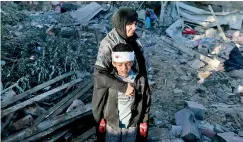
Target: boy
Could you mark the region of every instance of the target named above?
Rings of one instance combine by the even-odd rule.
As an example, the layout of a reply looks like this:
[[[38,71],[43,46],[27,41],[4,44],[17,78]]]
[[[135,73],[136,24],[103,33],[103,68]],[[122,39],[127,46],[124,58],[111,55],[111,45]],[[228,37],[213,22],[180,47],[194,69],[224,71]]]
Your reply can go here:
[[[120,43],[112,48],[112,64],[114,67],[112,74],[121,81],[124,81],[133,84],[135,91],[131,95],[127,95],[114,89],[109,88],[105,88],[106,90],[104,94],[99,94],[99,90],[102,90],[105,83],[102,79],[102,77],[95,76],[95,90],[93,96],[92,102],[93,110],[93,114],[96,121],[99,125],[97,128],[97,137],[98,141],[104,141],[100,139],[100,134],[105,136],[105,141],[109,142],[129,142],[142,141],[137,139],[141,137],[147,138],[148,124],[148,116],[151,99],[150,97],[149,88],[148,84],[146,84],[145,77],[134,70],[132,68],[134,61],[134,51],[130,46],[126,44]]]

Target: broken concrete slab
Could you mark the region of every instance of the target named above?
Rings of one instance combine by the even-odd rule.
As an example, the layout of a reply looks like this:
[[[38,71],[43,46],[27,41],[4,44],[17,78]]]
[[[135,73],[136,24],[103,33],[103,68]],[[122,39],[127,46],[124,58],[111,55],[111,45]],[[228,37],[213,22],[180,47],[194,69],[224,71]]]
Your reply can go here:
[[[193,113],[193,112],[186,108],[183,109],[175,113],[176,125],[178,126],[182,126],[183,130],[182,131],[181,136],[184,141],[194,142],[200,139],[200,135],[197,127],[195,123],[194,124],[195,118],[195,117]]]
[[[182,2],[178,2],[179,14],[185,21],[194,23],[198,24],[207,28],[216,26],[215,20],[214,18],[209,11],[205,11],[205,10],[190,6]],[[243,16],[240,11],[234,10],[236,11],[228,12],[216,12],[215,15],[217,16],[217,20],[220,26],[221,25],[228,25],[233,29],[241,29],[241,27]]]
[[[204,65],[206,64],[201,61],[197,59],[194,60],[190,63],[188,64],[194,69],[198,69],[204,66],[206,66]]]
[[[207,110],[203,105],[196,102],[190,101],[186,101],[185,104],[186,107],[188,107],[188,109],[192,111],[194,114],[196,119],[201,120],[203,120],[204,119],[206,110]]]
[[[167,29],[166,30],[167,35],[171,37],[172,39],[176,40],[180,40],[184,39],[182,35],[182,31],[184,28],[184,23],[183,19],[180,19],[178,20],[174,23]]]
[[[226,132],[224,133],[220,133],[216,134],[222,139],[219,139],[223,142],[242,142],[243,140],[243,138],[238,136],[236,136],[236,134],[232,132]]]
[[[102,6],[95,2],[91,2],[91,3],[87,5],[84,7],[82,7],[73,12],[70,13],[70,14],[73,18],[77,20],[81,23],[86,23],[90,20],[102,10],[103,10]]]
[[[179,137],[182,131],[182,126],[178,126],[172,125],[171,132],[171,134],[175,137]]]
[[[204,55],[207,55],[208,53],[208,48],[201,45],[198,46],[198,51]]]
[[[204,121],[201,121],[197,123],[198,129],[201,134],[207,137],[212,138],[216,136],[216,132],[214,130],[214,126],[212,125],[208,122]]]

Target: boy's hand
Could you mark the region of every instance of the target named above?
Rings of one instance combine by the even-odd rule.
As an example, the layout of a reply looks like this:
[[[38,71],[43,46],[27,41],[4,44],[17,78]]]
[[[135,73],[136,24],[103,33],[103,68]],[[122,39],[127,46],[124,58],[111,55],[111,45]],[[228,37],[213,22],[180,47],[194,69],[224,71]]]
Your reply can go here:
[[[147,135],[148,127],[148,123],[144,122],[146,123],[140,123],[139,130],[140,128],[139,132],[140,130],[140,135],[144,137],[148,136]]]
[[[127,89],[125,93],[125,95],[132,96],[134,95],[134,88],[129,82],[128,85]]]

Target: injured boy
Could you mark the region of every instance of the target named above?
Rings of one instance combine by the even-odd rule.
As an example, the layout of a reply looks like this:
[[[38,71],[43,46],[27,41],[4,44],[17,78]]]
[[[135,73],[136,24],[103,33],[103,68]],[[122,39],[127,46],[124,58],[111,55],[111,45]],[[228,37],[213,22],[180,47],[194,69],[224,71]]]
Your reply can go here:
[[[102,114],[99,117],[99,124],[97,133],[103,133],[104,139],[107,142],[126,142],[145,141],[140,138],[146,139],[148,131],[148,116],[151,99],[149,88],[149,85],[145,83],[145,77],[134,70],[132,70],[132,65],[133,67],[135,57],[133,49],[127,44],[120,43],[112,48],[112,64],[114,67],[112,74],[118,79],[132,84],[134,88],[134,92],[129,95],[125,95],[125,94],[114,89],[108,88],[105,94],[93,94],[93,98],[92,102],[93,108],[93,114],[96,119],[98,117],[95,115]],[[100,89],[99,82],[102,82],[100,77],[98,82],[96,79],[98,79],[95,77],[96,86],[95,89]],[[100,113],[95,114],[97,108],[94,107],[101,107],[103,108]],[[100,101],[104,102],[103,106],[100,105],[99,100],[101,97]],[[95,103],[99,104],[93,104],[95,99]],[[99,95],[99,97],[95,96]]]

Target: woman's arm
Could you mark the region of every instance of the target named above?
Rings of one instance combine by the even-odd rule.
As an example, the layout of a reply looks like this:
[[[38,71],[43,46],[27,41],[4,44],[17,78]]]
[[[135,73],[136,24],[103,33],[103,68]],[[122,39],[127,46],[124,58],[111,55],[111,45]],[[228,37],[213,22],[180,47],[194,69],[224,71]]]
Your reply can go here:
[[[94,75],[96,82],[97,89],[98,88],[111,88],[119,91],[125,93],[127,89],[128,83],[121,81],[116,78],[112,75],[110,74],[113,69],[111,55],[112,54],[111,49],[108,44],[103,41],[104,42],[101,42],[98,53],[97,58],[95,65]]]

